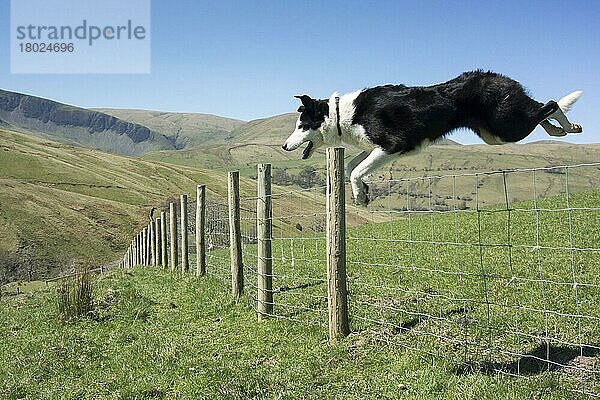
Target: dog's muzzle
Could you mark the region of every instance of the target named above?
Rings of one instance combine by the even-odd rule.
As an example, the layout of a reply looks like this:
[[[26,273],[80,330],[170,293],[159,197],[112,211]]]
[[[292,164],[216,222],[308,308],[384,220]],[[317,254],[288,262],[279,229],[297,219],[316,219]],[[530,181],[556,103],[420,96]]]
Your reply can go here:
[[[306,159],[310,157],[314,146],[314,142],[309,140],[307,146],[304,150],[302,154],[302,159]],[[299,147],[300,146],[294,146],[294,148],[289,148],[286,142],[281,147],[283,150],[288,151],[292,151]]]

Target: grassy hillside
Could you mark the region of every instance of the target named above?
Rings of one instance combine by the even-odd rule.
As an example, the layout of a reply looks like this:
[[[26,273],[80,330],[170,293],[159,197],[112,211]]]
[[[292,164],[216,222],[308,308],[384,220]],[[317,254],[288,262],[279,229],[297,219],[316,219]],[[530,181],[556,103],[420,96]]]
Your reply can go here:
[[[600,161],[600,144],[579,145],[557,142],[544,142],[520,145],[516,144],[499,146],[479,145],[462,146],[458,145],[432,145],[416,155],[400,157],[393,163],[377,171],[370,179],[374,184],[371,192],[374,208],[397,207],[399,202],[390,204],[388,200],[378,201],[376,197],[390,190],[401,190],[402,182],[396,182],[390,185],[389,180],[400,180],[408,178],[444,175],[461,175],[487,171],[542,167],[594,162]],[[286,152],[281,149],[279,144],[283,139],[270,138],[274,143],[253,143],[210,146],[177,152],[167,151],[146,153],[143,158],[157,161],[196,167],[206,166],[211,169],[225,170],[234,165],[239,167],[242,174],[248,177],[255,176],[255,164],[261,162],[271,162],[274,168],[295,176],[305,169],[314,170],[322,180],[325,176],[325,166],[324,149],[318,150],[310,160],[301,160],[301,150]],[[556,171],[540,176],[538,191],[548,195],[557,194],[564,186],[565,175]],[[600,185],[600,177],[593,167],[572,178],[572,190],[580,190]],[[475,197],[475,177],[458,179],[456,191],[463,197],[468,207],[473,206]],[[479,184],[479,192],[484,195],[483,204],[493,204],[499,197],[487,194],[498,188],[499,181],[495,178],[484,178]],[[529,180],[522,180],[521,185],[513,184],[513,190],[510,194],[510,200],[523,200],[531,197],[531,186]],[[446,196],[452,195],[452,187],[448,186],[451,179],[434,179],[436,188]],[[359,152],[350,148],[346,153],[347,162]],[[275,179],[276,183],[284,183]]]
[[[0,89],[0,121],[4,121],[14,127],[27,133],[63,143],[97,149],[125,155],[137,155],[150,151],[170,149],[175,149],[171,140],[160,133],[149,129],[145,126],[125,121],[103,113],[65,104],[34,96],[7,91]]]
[[[298,118],[298,113],[288,113],[280,115],[251,121],[237,128],[234,132],[232,142],[239,144],[248,143],[271,144],[282,144],[285,139],[294,129],[296,121]]]
[[[141,160],[113,155],[93,150],[66,146],[17,132],[0,129],[0,236],[4,239],[0,243],[0,252],[21,253],[30,253],[42,263],[49,261],[53,265],[64,265],[73,260],[100,263],[114,260],[125,248],[135,231],[147,221],[147,213],[151,206],[159,206],[180,193],[195,193],[195,185],[200,182],[209,182],[209,196],[220,198],[226,194],[225,174],[204,171],[187,167],[159,164]]]
[[[123,109],[116,109],[105,108],[96,110],[111,115],[126,121],[136,123],[147,127],[166,136],[173,142],[177,149],[181,149],[224,142],[232,137],[235,129],[243,125],[244,121],[212,115],[197,113],[178,113],[147,110]]]
[[[598,162],[600,158],[600,144],[577,145],[565,143],[553,143],[551,144],[536,144],[492,146],[486,145],[431,147],[419,154],[399,159],[386,169],[380,171],[372,176],[374,194],[380,190],[384,195],[388,190],[400,192],[407,191],[406,182],[401,181],[390,184],[389,179],[401,180],[406,178],[433,177],[431,182],[434,192],[438,194],[439,205],[451,205],[448,196],[452,197],[454,192],[462,197],[466,207],[473,208],[478,195],[482,205],[502,203],[506,199],[497,193],[503,193],[503,175],[476,177],[472,174],[479,172],[570,165]],[[565,170],[557,169],[536,174],[536,192],[548,196],[555,195],[563,192],[566,184]],[[507,183],[511,189],[507,194],[510,202],[531,199],[533,195],[532,174],[525,172],[520,174],[512,174]],[[600,187],[600,176],[596,167],[573,169],[569,179],[569,188],[574,192]],[[405,198],[390,202],[386,199],[374,199],[372,207],[383,209],[391,207],[401,207],[405,202]],[[431,180],[424,178],[420,182],[412,181],[424,193]],[[454,181],[451,174],[460,176]],[[434,178],[437,176],[445,176],[445,178]],[[466,174],[472,176],[459,177]]]

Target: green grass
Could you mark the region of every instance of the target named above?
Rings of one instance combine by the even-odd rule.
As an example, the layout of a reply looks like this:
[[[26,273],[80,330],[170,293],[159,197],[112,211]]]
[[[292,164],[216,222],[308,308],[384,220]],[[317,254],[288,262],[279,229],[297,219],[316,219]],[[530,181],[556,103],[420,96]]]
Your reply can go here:
[[[557,374],[545,373],[527,378],[502,378],[483,373],[457,374],[452,372],[453,365],[443,359],[427,356],[391,343],[380,335],[365,331],[355,333],[334,347],[327,344],[326,330],[321,327],[281,320],[257,321],[253,311],[243,304],[232,304],[226,286],[210,277],[198,279],[153,268],[139,268],[128,271],[115,271],[101,277],[97,283],[97,305],[94,319],[81,319],[65,324],[56,318],[55,291],[50,289],[31,295],[14,296],[0,300],[0,397],[8,399],[268,399],[333,399],[337,398],[370,399],[420,398],[425,399],[538,398],[548,399],[577,398],[567,392]]]
[[[152,268],[110,272],[97,280],[95,318],[59,322],[55,286],[0,298],[0,398],[124,398],[133,399],[156,398],[292,398],[421,398],[425,399],[578,398],[573,389],[600,393],[599,376],[566,368],[548,371],[522,354],[544,358],[548,349],[552,359],[588,370],[600,370],[600,357],[587,351],[579,358],[577,343],[600,345],[598,252],[567,248],[599,248],[600,220],[598,211],[565,210],[565,196],[544,197],[564,190],[564,174],[543,175],[536,199],[538,214],[533,206],[530,175],[515,174],[510,182],[511,222],[509,249],[508,214],[485,199],[497,198],[502,185],[496,177],[486,180],[478,190],[484,207],[480,213],[470,209],[455,213],[389,213],[395,208],[401,210],[406,196],[396,196],[393,201],[379,200],[365,210],[348,206],[348,270],[352,335],[334,347],[327,344],[323,220],[323,195],[317,190],[274,197],[275,232],[274,255],[275,319],[259,323],[247,301],[232,305],[227,288],[228,250],[210,251],[209,277],[197,279]],[[3,238],[0,250],[13,250],[27,242],[52,253],[106,260],[123,252],[134,231],[145,221],[148,207],[163,204],[171,195],[193,191],[197,182],[210,184],[212,198],[224,198],[226,185],[224,171],[208,171],[116,156],[90,150],[71,148],[13,132],[0,131],[0,180],[8,189],[0,194],[0,232]],[[570,176],[570,207],[600,208],[600,192],[576,192],[598,186],[598,171],[588,167],[588,173]],[[248,298],[254,297],[256,245],[244,244]],[[452,193],[447,179],[435,181],[434,192],[445,198]],[[242,179],[242,197],[255,196],[254,182]],[[493,369],[513,372],[518,364],[520,378],[499,377]],[[247,218],[241,225],[249,235],[255,222]],[[410,189],[425,195],[429,187],[420,184]],[[252,210],[256,201],[246,197],[242,205]],[[409,199],[414,209],[424,206],[417,197]],[[467,181],[457,192],[465,193],[474,183]],[[595,156],[592,147],[584,157]],[[288,189],[273,188],[277,194]]]

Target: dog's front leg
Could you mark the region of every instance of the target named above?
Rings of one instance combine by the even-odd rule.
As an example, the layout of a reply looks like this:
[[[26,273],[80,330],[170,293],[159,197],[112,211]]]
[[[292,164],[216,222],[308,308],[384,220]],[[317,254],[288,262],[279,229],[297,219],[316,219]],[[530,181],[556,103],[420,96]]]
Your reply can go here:
[[[350,174],[350,178],[355,204],[366,206],[369,202],[368,195],[368,186],[364,183],[363,179],[385,164],[393,160],[397,156],[395,155],[386,153],[384,150],[378,147],[371,151],[369,155],[354,168]]]
[[[346,169],[346,176],[350,179],[352,171],[361,163],[361,162],[365,160],[369,153],[368,151],[363,151],[348,162]]]

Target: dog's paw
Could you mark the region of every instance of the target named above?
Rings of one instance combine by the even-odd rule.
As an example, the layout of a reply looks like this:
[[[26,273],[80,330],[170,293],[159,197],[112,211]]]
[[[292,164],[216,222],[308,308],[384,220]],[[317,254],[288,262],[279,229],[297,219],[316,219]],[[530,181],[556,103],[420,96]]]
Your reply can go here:
[[[368,198],[369,186],[364,183],[363,182],[361,190],[357,193],[355,194],[354,199],[354,203],[357,205],[366,207],[369,203],[369,196]]]
[[[571,128],[569,132],[570,133],[582,133],[582,126],[578,124],[573,123],[571,124]]]

